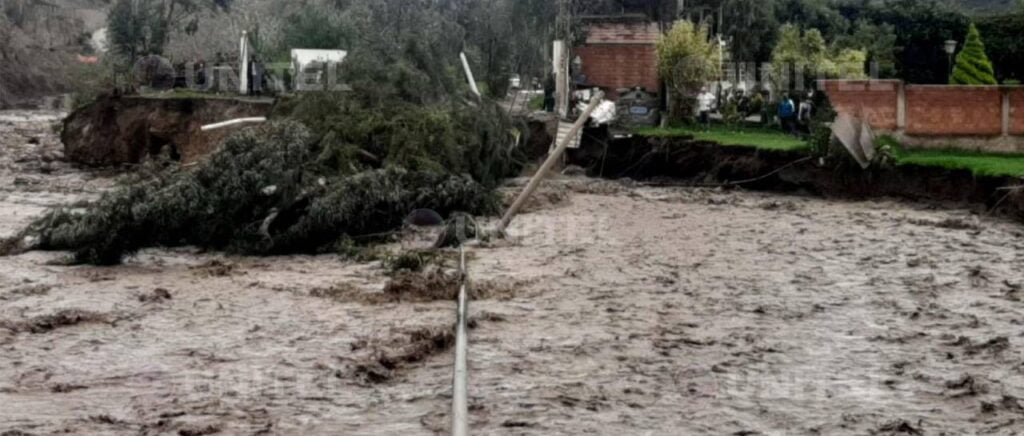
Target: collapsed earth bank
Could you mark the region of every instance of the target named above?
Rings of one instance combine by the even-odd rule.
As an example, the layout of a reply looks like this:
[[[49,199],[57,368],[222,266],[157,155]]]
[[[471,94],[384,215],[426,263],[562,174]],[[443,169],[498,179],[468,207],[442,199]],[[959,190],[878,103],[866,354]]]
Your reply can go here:
[[[590,143],[569,152],[568,163],[587,168],[590,175],[614,178],[626,177],[656,183],[668,179],[688,184],[734,187],[781,192],[807,192],[827,197],[858,199],[893,197],[967,205],[993,213],[1000,213],[1024,222],[1024,190],[1008,188],[1022,185],[1022,179],[1015,177],[980,176],[966,170],[953,170],[937,167],[883,163],[864,170],[852,162],[834,157],[823,159],[812,157],[803,151],[765,150],[740,146],[722,146],[716,143],[685,138],[652,138],[635,136],[630,138],[612,140],[606,144]]]
[[[167,155],[186,164],[195,162],[211,153],[235,129],[223,129],[206,132],[200,131],[203,125],[238,118],[268,116],[273,106],[273,100],[267,99],[187,98],[151,98],[136,96],[102,96],[92,103],[74,111],[64,120],[61,136],[67,158],[73,162],[89,166],[111,166],[139,163],[148,156]]]

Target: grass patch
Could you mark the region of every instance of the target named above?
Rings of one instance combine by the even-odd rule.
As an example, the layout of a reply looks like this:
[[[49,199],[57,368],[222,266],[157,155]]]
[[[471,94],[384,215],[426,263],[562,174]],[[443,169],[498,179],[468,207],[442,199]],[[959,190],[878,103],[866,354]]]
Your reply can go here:
[[[760,149],[771,150],[806,150],[810,148],[806,140],[792,136],[776,130],[757,128],[731,128],[723,126],[712,126],[708,131],[692,127],[670,128],[643,128],[636,131],[638,135],[649,137],[667,138],[678,137],[692,137],[697,140],[715,142],[725,146],[748,146]]]
[[[539,95],[533,97],[528,101],[527,108],[532,111],[539,111],[544,109],[544,102],[545,98],[543,95]]]
[[[948,149],[922,149],[908,150],[891,137],[882,137],[879,142],[879,146],[887,146],[891,148],[891,154],[898,165],[915,165],[939,167],[954,170],[968,170],[977,176],[1001,176],[1024,177],[1024,155],[988,153]]]

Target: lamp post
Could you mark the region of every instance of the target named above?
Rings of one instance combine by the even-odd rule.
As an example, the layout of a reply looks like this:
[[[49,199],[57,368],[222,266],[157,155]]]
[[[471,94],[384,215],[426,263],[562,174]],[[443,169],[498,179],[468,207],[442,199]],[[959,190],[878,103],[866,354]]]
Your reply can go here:
[[[583,62],[580,56],[576,55],[571,62],[572,66],[570,73],[571,80],[574,86],[579,85],[586,85],[586,83],[576,83],[576,79],[582,78],[583,70],[582,72]]]
[[[718,102],[719,110],[721,110],[723,99],[723,80],[725,73],[724,51],[727,44],[721,33],[717,36],[717,40],[719,48],[719,59],[720,65],[718,85]]]
[[[947,75],[951,77],[953,70],[953,57],[956,51],[958,44],[958,42],[954,40],[947,40],[944,44],[944,49],[948,56],[948,64]]]

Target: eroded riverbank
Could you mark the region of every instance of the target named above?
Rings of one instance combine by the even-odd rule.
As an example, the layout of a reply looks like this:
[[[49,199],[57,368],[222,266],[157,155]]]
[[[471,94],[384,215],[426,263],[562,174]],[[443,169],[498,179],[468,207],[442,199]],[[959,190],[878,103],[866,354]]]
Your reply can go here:
[[[1008,220],[982,217],[969,210],[895,200],[850,201],[700,188],[659,188],[580,178],[556,180],[511,228],[511,240],[473,248],[470,265],[474,280],[507,285],[471,306],[476,327],[471,336],[471,416],[476,434],[1016,434],[1024,429],[1024,274],[1024,226]],[[454,304],[447,301],[392,301],[379,297],[389,279],[379,262],[360,263],[333,256],[233,257],[183,250],[147,250],[117,268],[58,266],[62,253],[31,253],[0,259],[0,405],[0,429],[39,434],[438,434],[447,430],[452,360],[441,333],[454,322]],[[23,133],[3,137],[3,193],[0,235],[11,234],[51,205],[93,198],[113,183],[109,175],[75,169],[55,156],[52,171],[42,169],[43,153],[59,151],[44,125],[9,124]],[[420,245],[425,238],[410,235],[395,251]],[[28,143],[24,131],[44,145]]]

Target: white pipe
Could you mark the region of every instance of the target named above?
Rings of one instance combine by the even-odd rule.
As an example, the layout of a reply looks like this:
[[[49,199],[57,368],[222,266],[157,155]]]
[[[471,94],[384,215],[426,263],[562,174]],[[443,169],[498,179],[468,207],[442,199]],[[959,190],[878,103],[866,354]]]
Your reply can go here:
[[[460,263],[461,283],[458,298],[454,371],[452,413],[452,436],[468,436],[468,366],[467,362],[468,344],[467,332],[468,320],[468,303],[467,286],[468,276],[466,270],[466,258],[464,246],[460,246]]]
[[[466,56],[464,52],[460,52],[460,56],[462,64],[470,86],[472,91],[480,98],[481,94],[477,86],[474,76],[472,72]]]
[[[251,117],[249,118],[241,118],[202,126],[200,131],[207,131],[214,130],[235,125],[249,123],[260,123],[268,121],[265,117]]]

